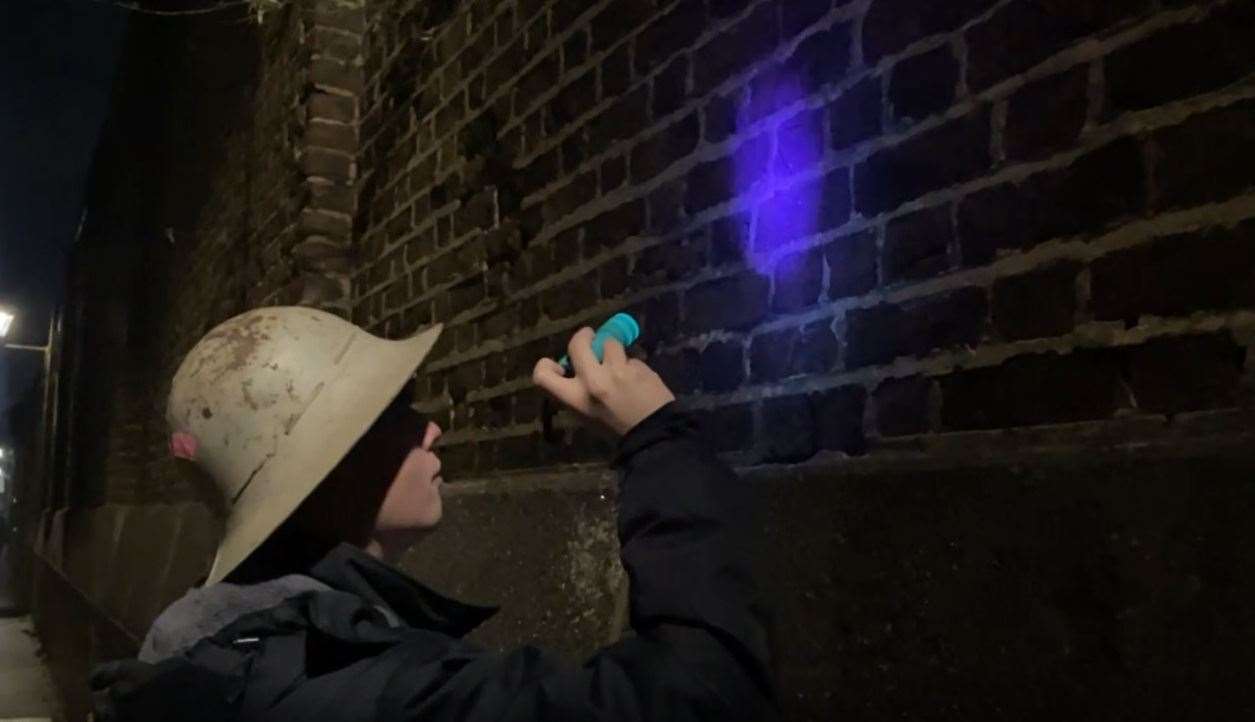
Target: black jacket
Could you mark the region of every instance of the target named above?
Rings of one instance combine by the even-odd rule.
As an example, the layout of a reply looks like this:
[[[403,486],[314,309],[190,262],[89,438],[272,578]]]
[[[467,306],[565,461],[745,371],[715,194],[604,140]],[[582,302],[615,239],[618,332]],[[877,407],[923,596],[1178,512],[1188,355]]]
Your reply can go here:
[[[129,659],[100,666],[91,675],[98,720],[269,720],[335,722],[395,721],[530,720],[768,720],[778,716],[765,619],[748,566],[756,506],[753,491],[699,440],[693,419],[669,403],[622,438],[613,466],[622,470],[617,523],[622,560],[630,581],[631,625],[637,634],[601,650],[576,668],[531,645],[500,653],[461,639],[496,610],[449,600],[350,545],[340,545],[310,569],[309,574],[333,589],[299,594],[274,607],[245,615],[179,655],[151,665]],[[393,626],[382,606],[402,622]]]

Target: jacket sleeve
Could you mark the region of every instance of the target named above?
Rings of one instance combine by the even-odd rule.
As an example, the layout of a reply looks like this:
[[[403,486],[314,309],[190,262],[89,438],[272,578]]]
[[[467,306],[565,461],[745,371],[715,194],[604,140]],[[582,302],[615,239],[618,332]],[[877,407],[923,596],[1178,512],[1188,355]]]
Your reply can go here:
[[[503,654],[486,654],[444,664],[458,667],[436,691],[389,689],[382,719],[455,721],[468,719],[641,721],[766,720],[778,718],[777,696],[770,663],[765,610],[755,603],[756,591],[749,564],[756,505],[749,482],[742,480],[703,443],[691,416],[678,410],[673,401],[622,437],[613,466],[622,470],[617,524],[622,560],[630,581],[630,623],[637,634],[598,652],[580,667],[565,665],[531,645]],[[394,684],[406,685],[404,674]]]

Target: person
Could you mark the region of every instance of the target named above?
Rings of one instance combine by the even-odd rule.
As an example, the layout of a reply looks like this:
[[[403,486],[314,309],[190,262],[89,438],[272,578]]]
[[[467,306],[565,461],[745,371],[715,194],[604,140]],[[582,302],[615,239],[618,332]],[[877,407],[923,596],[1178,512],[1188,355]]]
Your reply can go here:
[[[90,676],[94,720],[101,722],[140,720],[430,721],[497,720],[766,720],[780,714],[768,640],[770,610],[761,602],[748,565],[756,504],[750,487],[708,448],[692,415],[683,411],[660,376],[614,341],[607,342],[600,362],[592,351],[593,329],[581,328],[568,341],[573,377],[549,357],[536,361],[531,381],[564,406],[619,436],[613,466],[620,471],[617,528],[630,587],[630,623],[634,633],[574,666],[533,645],[492,651],[463,638],[498,610],[445,598],[392,565],[442,519],[442,471],[437,444],[443,430],[413,409],[408,384],[443,330],[439,324],[403,342],[377,338],[342,319],[314,309],[289,307],[252,310],[220,325],[191,350],[174,379],[167,409],[173,452],[207,470],[225,500],[226,529],[205,584],[193,589],[157,616],[136,658],[97,664]]]

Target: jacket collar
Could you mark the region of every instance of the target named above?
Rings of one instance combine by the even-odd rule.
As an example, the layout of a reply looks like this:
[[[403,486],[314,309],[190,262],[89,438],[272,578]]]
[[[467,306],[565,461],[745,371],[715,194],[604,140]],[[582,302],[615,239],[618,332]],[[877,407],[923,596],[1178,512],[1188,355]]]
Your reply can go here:
[[[338,590],[355,594],[376,605],[382,605],[396,613],[405,623],[413,627],[434,630],[451,636],[460,638],[499,612],[499,606],[483,606],[464,603],[442,595],[423,585],[399,570],[377,559],[354,545],[342,543],[332,549],[308,570],[309,575]]]

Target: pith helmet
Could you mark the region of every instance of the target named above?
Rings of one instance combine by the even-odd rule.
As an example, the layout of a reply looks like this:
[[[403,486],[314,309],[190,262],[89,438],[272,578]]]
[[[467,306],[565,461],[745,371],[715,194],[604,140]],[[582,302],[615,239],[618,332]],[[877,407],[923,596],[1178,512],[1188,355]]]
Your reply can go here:
[[[399,393],[433,347],[443,328],[439,323],[410,338],[396,341],[381,339],[332,314],[305,307],[274,307],[251,310],[216,326],[188,354],[174,377],[166,414],[172,430],[171,449],[176,456],[191,459],[212,477],[227,509],[226,527],[206,583],[219,582],[275,531],[334,468]]]

